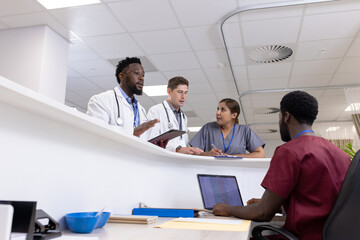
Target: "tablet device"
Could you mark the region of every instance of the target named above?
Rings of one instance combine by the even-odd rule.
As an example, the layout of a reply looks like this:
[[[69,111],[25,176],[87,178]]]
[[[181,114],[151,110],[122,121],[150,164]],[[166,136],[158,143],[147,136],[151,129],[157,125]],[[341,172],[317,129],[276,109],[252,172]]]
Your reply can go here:
[[[174,138],[182,135],[187,132],[179,130],[172,129],[168,131],[159,135],[158,136],[153,138],[147,141],[152,143],[155,142],[160,142],[158,141],[163,140],[165,142],[166,140],[170,140]]]
[[[237,181],[235,176],[219,175],[197,174],[201,194],[203,202],[204,208],[208,210],[212,210],[214,205],[218,203],[225,203],[234,206],[243,206],[243,203]]]

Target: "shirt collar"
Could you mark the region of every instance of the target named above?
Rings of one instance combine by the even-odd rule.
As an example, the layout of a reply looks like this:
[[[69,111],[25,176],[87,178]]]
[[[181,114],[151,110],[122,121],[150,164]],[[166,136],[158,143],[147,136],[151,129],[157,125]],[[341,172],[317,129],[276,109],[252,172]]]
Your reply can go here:
[[[131,100],[132,100],[123,90],[119,85],[118,87],[123,96],[129,104],[131,104]],[[136,106],[138,102],[138,101],[135,97],[134,95],[133,98],[133,102]]]
[[[180,107],[178,112],[174,107],[173,107],[171,103],[168,102],[168,104],[170,108],[173,112],[175,112],[179,114],[182,112]]]

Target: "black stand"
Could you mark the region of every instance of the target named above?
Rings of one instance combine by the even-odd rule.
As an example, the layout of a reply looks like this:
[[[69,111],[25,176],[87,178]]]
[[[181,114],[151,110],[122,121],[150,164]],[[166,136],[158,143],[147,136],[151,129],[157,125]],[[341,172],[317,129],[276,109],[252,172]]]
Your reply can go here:
[[[61,232],[58,230],[59,226],[59,224],[46,213],[42,210],[40,209],[36,211],[35,227],[34,232],[34,240],[38,240],[55,238],[61,236]],[[43,222],[47,222],[46,224]]]

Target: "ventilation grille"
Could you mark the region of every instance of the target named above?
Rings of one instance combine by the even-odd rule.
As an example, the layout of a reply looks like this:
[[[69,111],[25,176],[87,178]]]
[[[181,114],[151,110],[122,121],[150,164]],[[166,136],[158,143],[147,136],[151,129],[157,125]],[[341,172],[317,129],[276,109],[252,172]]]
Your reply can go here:
[[[248,56],[251,62],[256,63],[274,63],[284,61],[284,60],[289,58],[293,54],[293,50],[290,48],[285,46],[279,45],[269,45],[267,46],[262,46],[248,51]]]
[[[279,108],[273,107],[261,107],[259,108],[255,108],[255,111],[254,109],[255,114],[263,115],[274,114],[279,112],[280,110]]]

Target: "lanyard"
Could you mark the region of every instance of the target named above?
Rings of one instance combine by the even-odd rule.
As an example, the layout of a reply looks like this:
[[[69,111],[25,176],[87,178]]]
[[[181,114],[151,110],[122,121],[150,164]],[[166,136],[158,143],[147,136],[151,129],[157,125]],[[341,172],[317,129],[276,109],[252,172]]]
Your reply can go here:
[[[225,140],[222,132],[220,128],[220,130],[223,142],[224,149],[224,153],[226,153],[230,147],[232,143],[234,135],[235,129],[235,124],[234,124],[232,137],[228,146],[227,148],[225,145]]]
[[[312,130],[306,130],[302,131],[296,135],[295,139],[300,135],[307,132],[311,132],[314,133],[314,131]]]

